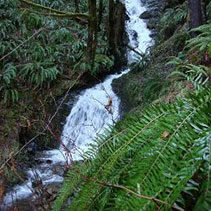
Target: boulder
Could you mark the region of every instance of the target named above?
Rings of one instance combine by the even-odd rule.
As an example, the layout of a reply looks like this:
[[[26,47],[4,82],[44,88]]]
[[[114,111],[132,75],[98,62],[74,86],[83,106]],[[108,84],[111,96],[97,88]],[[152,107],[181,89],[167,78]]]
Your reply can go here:
[[[149,19],[153,16],[152,15],[150,11],[146,11],[142,13],[139,17],[142,19]]]

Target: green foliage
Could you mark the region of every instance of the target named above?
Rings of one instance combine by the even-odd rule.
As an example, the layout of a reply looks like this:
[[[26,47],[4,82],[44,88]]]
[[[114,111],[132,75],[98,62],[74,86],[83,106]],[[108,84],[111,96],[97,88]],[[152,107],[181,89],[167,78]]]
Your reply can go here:
[[[48,82],[52,81],[56,79],[59,72],[58,69],[49,62],[44,62],[46,63],[31,63],[23,65],[22,70],[20,75],[24,78],[22,79],[29,79],[29,81],[33,84],[41,86],[44,82]]]
[[[148,55],[147,54],[143,54],[141,58],[139,59],[138,59],[131,64],[130,65],[131,70],[135,72],[141,72],[145,70],[146,70],[147,66],[148,65],[150,60]]]
[[[10,102],[14,102],[13,103],[18,101],[19,99],[19,94],[17,90],[16,89],[8,88],[4,90],[3,87],[0,87],[0,93],[2,90],[4,103]]]
[[[179,7],[167,9],[167,10],[163,16],[162,17],[160,21],[161,22],[160,24],[164,26],[164,25],[169,24],[167,25],[172,24],[178,24],[182,22],[184,22],[187,17],[188,13],[187,7],[180,7],[179,5]]]
[[[0,74],[0,85],[1,83],[0,90],[1,94],[2,92],[2,96],[5,104],[6,103],[9,101],[15,102],[18,101],[19,97],[19,95],[17,89],[13,88],[13,85],[15,80],[17,76],[17,70],[13,63],[8,63],[8,64],[4,66],[3,72],[1,76]]]
[[[211,200],[211,168],[210,170],[211,162],[211,141],[210,143],[211,137],[211,130],[209,129],[203,139],[201,139],[202,142],[206,142],[207,144],[207,146],[202,152],[204,156],[204,159],[205,161],[200,170],[200,175],[199,175],[202,182],[201,181],[200,188],[200,195],[194,208],[194,211],[201,210],[210,210]],[[205,181],[204,178],[207,178]]]
[[[31,30],[42,27],[43,17],[37,14],[33,13],[26,13],[22,16],[22,20],[23,18],[26,24],[27,29],[30,30]]]
[[[0,86],[3,93],[17,93],[10,90],[17,90],[22,91],[29,87],[37,88],[41,86],[43,90],[48,84],[54,85],[53,81],[57,80],[59,75],[68,75],[68,77],[77,71],[89,71],[93,74],[98,72],[102,69],[109,69],[113,64],[113,60],[106,56],[106,52],[100,52],[103,50],[97,47],[97,53],[95,63],[92,69],[85,61],[87,44],[86,44],[88,36],[87,29],[84,24],[78,24],[77,21],[70,20],[67,18],[60,18],[52,17],[44,10],[20,3],[20,1],[16,0],[12,1],[2,0],[0,3],[0,12],[1,16],[0,27],[0,35],[1,39],[0,46],[0,59],[12,51],[0,64],[0,69],[4,72],[0,72]],[[62,11],[73,12],[75,11],[74,2],[70,2],[65,0],[57,0],[53,1],[47,0],[34,0],[33,2]],[[100,43],[107,43],[104,29],[99,34],[98,39]],[[79,8],[81,12],[87,12],[88,10],[86,1],[84,2],[80,1]],[[7,64],[12,64],[15,69],[14,72],[11,66],[9,71]],[[23,42],[26,42],[14,51],[13,50]],[[14,94],[5,94],[5,96],[14,96]],[[33,34],[37,34],[29,39]],[[102,19],[105,21],[106,17]],[[12,99],[10,97],[6,99]]]
[[[103,69],[108,69],[112,67],[114,63],[113,62],[113,58],[109,58],[108,56],[101,54],[96,54],[95,59],[94,65],[95,66],[91,67],[89,62],[88,64],[86,57],[82,57],[79,62],[74,65],[74,70],[77,71],[75,70],[85,71],[89,70],[91,74],[95,74],[100,72]]]
[[[203,57],[200,57],[200,55],[204,55],[207,51],[209,55],[210,54],[211,38],[211,24],[206,24],[192,30],[192,32],[199,32],[198,36],[195,37],[187,41],[186,47],[184,48],[188,49],[187,52],[180,52],[177,57],[173,57],[170,62],[167,63],[175,67],[175,71],[174,71],[167,77],[174,80],[183,80],[191,82],[197,90],[205,88],[210,85],[209,84],[209,79],[211,76],[211,69],[209,66],[207,67],[203,65],[200,65],[201,61],[203,61]]]
[[[16,72],[16,66],[15,68],[14,64],[10,63],[6,65],[5,64],[3,71],[3,76],[2,74],[1,78],[4,84],[5,83],[7,85],[8,85],[12,82],[11,81],[15,79],[17,75]]]
[[[145,87],[143,89],[143,93],[146,99],[157,99],[158,97],[158,92],[159,94],[164,85],[164,81],[157,75],[158,76],[155,76],[146,80],[144,84],[145,84]]]
[[[209,84],[209,78],[211,74],[211,69],[208,67],[202,65],[198,65],[188,64],[186,59],[186,62],[178,57],[175,57],[167,64],[171,64],[175,65],[175,71],[172,72],[168,77],[168,79],[173,80],[183,80],[191,82],[197,90],[202,89],[208,86]]]
[[[210,154],[210,144],[208,136],[210,137],[210,115],[211,89],[201,91],[196,94],[192,94],[186,98],[178,101],[174,104],[151,106],[135,117],[131,117],[123,120],[121,130],[111,128],[110,135],[99,137],[84,158],[89,160],[77,168],[69,171],[59,195],[54,204],[54,210],[60,210],[67,202],[70,199],[69,209],[74,210],[155,210],[159,207],[162,210],[170,210],[172,206],[176,206],[185,209],[185,205],[181,201],[183,192],[190,193],[201,188],[189,184],[196,184],[192,176],[202,167],[205,162],[209,162],[204,167],[204,171],[208,172],[210,161],[206,159]],[[121,189],[109,186],[103,185],[103,183],[116,184],[126,187],[137,193],[164,201],[168,204],[158,203],[154,203],[153,201],[140,198]],[[102,181],[101,185],[92,181]],[[93,178],[91,181],[84,178]],[[204,179],[208,179],[207,173]]]
[[[192,33],[193,32],[201,33],[199,35],[191,39],[187,42],[187,44],[186,48],[189,49],[189,52],[193,52],[197,50],[198,50],[202,53],[206,53],[204,52],[209,51],[210,53],[211,39],[211,24],[206,24],[194,29],[192,29]]]
[[[188,15],[188,8],[186,5],[186,3],[185,3],[182,5],[178,6],[174,8],[167,9],[165,13],[161,18],[159,24],[161,30],[160,35],[162,38],[160,39],[163,39],[163,35],[165,40],[166,39],[172,36],[177,28],[179,26],[180,26],[185,23],[186,20]]]
[[[108,69],[106,68],[110,69],[114,64],[114,62],[113,58],[109,58],[108,56],[101,54],[96,54],[95,58],[95,62],[94,67],[91,71],[92,74],[94,74],[100,71],[101,67],[103,69]]]
[[[206,9],[207,13],[208,23],[211,23],[211,0],[208,4]]]

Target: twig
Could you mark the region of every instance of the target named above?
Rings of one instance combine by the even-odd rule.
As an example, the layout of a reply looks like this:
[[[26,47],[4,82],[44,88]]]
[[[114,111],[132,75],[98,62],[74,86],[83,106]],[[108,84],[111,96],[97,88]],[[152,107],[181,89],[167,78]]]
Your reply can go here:
[[[168,206],[171,207],[171,206],[171,205],[164,201],[151,197],[147,196],[137,193],[130,189],[124,186],[115,184],[108,183],[100,181],[97,180],[80,174],[80,177],[86,180],[88,180],[92,182],[96,183],[102,186],[112,187],[115,188],[123,190],[131,194],[136,196],[136,197],[152,201],[154,204],[155,202],[156,208],[158,205],[157,203],[163,204]],[[172,206],[173,208],[180,211],[184,211],[183,209],[175,207],[176,206]]]
[[[45,27],[41,28],[30,36],[29,38],[20,44],[18,46],[8,53],[1,58],[0,59],[1,62],[3,60],[10,55],[15,51],[26,43],[30,40],[35,36],[41,32],[41,31],[45,29],[43,28]]]

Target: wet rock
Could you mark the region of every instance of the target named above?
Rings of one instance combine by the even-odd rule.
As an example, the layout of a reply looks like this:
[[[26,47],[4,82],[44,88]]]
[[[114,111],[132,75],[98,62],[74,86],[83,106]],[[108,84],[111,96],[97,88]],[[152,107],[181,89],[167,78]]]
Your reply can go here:
[[[46,159],[46,163],[50,165],[51,163],[52,165],[52,160],[48,159],[47,161]]]
[[[157,32],[154,28],[153,30],[152,28],[150,36],[151,38],[155,38],[157,34]]]
[[[34,156],[37,150],[37,146],[36,143],[33,142],[29,144],[27,149],[28,153],[32,156]]]
[[[43,164],[44,162],[44,161],[39,159],[35,159],[35,162],[38,164]]]
[[[53,173],[58,175],[59,176],[63,176],[65,172],[65,166],[63,165],[57,165],[52,168]]]
[[[36,179],[32,181],[32,188],[34,188],[41,187],[43,184],[41,179]]]
[[[165,7],[165,1],[167,0],[141,0],[142,3],[147,7],[147,11],[143,12],[140,16],[140,18],[146,20],[147,26],[148,29],[152,30],[151,36],[152,38],[156,37],[156,36],[159,32],[158,24],[160,16]]]
[[[157,25],[157,19],[156,18],[152,18],[148,20],[150,21],[147,22],[147,28],[151,30],[154,29],[156,29]]]
[[[142,13],[139,17],[142,19],[148,19],[152,17],[153,16],[150,11],[146,11]]]
[[[141,0],[141,2],[142,4],[146,4],[147,0]]]
[[[138,36],[138,33],[135,31],[133,31],[133,34],[134,40],[137,40]]]

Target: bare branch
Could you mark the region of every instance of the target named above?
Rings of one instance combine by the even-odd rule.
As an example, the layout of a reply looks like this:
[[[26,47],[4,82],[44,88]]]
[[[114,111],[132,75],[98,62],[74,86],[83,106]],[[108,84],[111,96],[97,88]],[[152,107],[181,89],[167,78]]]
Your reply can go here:
[[[84,179],[98,184],[102,186],[112,187],[115,188],[123,190],[139,198],[140,198],[144,199],[149,200],[156,204],[157,207],[158,204],[157,203],[166,205],[180,211],[184,211],[183,209],[175,207],[176,206],[172,206],[166,202],[155,198],[153,197],[146,196],[141,194],[137,193],[134,191],[124,186],[115,184],[108,183],[100,181],[97,180],[80,174],[80,177]]]
[[[29,38],[20,44],[18,46],[8,53],[1,58],[0,57],[0,62],[10,55],[15,51],[26,43],[38,34],[45,29],[43,28],[45,27],[41,28],[30,36]]]

